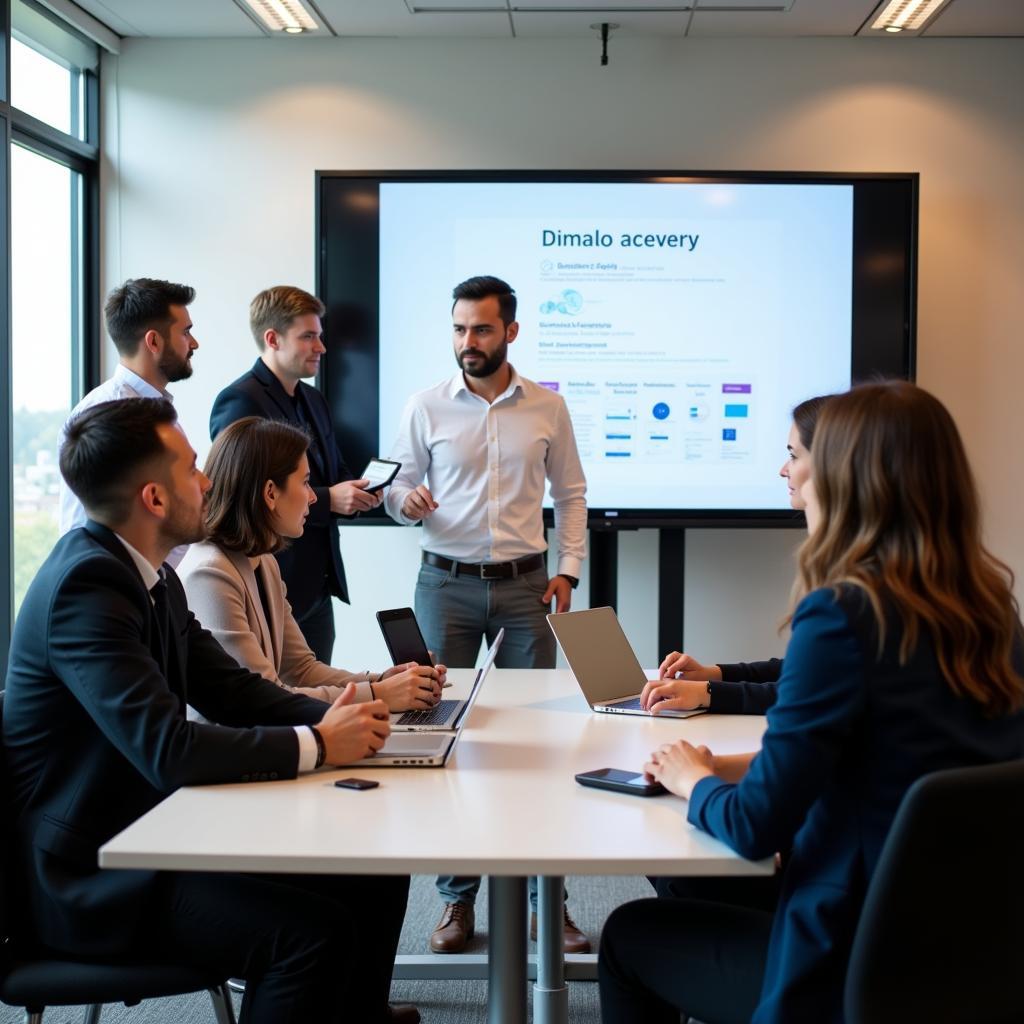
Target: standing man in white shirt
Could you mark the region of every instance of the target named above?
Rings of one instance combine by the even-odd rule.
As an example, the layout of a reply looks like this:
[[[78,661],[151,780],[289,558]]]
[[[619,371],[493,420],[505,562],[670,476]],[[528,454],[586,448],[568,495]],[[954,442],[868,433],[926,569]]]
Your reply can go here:
[[[550,668],[555,666],[555,642],[545,618],[553,599],[558,612],[568,611],[585,552],[586,524],[585,481],[567,408],[560,395],[519,375],[507,360],[508,347],[518,336],[515,293],[507,283],[495,277],[473,277],[453,289],[453,344],[459,372],[452,378],[412,396],[405,409],[392,457],[403,465],[384,501],[389,515],[401,524],[423,523],[422,562],[415,595],[416,614],[427,642],[438,660],[450,667],[473,667],[483,638],[490,643],[501,627],[506,634],[496,662],[499,668]],[[437,885],[446,907],[429,943],[435,952],[459,953],[473,933],[478,878],[440,877]],[[558,573],[549,580],[542,510],[546,479],[550,484],[558,549]],[[565,949],[569,952],[589,952],[589,941],[565,913]],[[536,913],[536,881],[531,880],[531,902]]]
[[[168,383],[187,379],[193,372],[191,358],[199,344],[192,334],[192,323],[188,309],[196,294],[191,286],[154,279],[130,279],[110,292],[104,308],[107,330],[121,358],[113,376],[88,393],[71,411],[69,421],[86,409],[103,402],[128,398],[173,399],[167,390]],[[60,509],[59,535],[85,524],[87,517],[81,502],[62,478],[59,485]],[[179,562],[188,547],[174,548],[169,559],[173,566]],[[67,424],[60,437],[62,444]]]

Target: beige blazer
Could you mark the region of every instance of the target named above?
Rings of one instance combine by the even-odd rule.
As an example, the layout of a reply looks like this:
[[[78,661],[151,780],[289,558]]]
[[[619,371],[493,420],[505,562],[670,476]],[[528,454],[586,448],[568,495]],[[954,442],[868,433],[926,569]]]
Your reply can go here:
[[[224,550],[208,541],[191,545],[177,571],[185,588],[189,606],[199,621],[239,663],[284,688],[329,702],[335,701],[349,681],[357,682],[356,701],[368,701],[371,697],[367,672],[353,673],[319,662],[307,644],[293,616],[277,561],[271,554],[251,560],[243,554]],[[269,622],[264,613],[255,574],[261,572],[269,609]]]

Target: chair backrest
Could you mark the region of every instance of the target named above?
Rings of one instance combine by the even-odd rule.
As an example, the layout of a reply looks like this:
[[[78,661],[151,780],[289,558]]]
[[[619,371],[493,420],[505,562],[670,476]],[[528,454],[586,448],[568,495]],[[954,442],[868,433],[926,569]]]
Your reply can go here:
[[[941,771],[918,780],[907,792],[891,829],[866,898],[852,950],[845,988],[845,1014],[848,1024],[905,1024],[909,1021],[968,1022],[1024,1022],[1024,760],[987,766]]]

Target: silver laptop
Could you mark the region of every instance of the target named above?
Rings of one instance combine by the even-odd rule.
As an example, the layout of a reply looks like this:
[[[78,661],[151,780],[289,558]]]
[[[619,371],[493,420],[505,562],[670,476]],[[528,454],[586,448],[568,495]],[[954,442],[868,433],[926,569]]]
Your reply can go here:
[[[455,699],[443,699],[431,708],[391,713],[390,719],[393,732],[454,732],[466,705],[475,696],[472,689],[467,700]],[[476,678],[481,682],[493,663],[504,636],[504,630],[500,629],[486,655]],[[475,680],[474,690],[478,687]]]
[[[463,701],[457,701],[461,706],[457,714],[452,730],[441,732],[392,732],[381,749],[372,756],[351,763],[344,767],[444,767],[455,748],[473,705],[492,666],[505,631],[501,630],[488,651],[483,663],[477,673],[468,697]]]
[[[548,615],[547,620],[576,680],[594,712],[640,715],[650,715],[640,707],[640,696],[647,678],[611,607],[602,608]],[[687,718],[704,712],[696,709],[687,711],[663,711],[661,717]]]

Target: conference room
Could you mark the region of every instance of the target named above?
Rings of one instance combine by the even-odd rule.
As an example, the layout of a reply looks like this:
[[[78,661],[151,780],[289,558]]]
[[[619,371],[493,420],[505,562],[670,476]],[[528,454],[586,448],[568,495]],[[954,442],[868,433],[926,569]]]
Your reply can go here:
[[[210,448],[208,421],[216,396],[257,357],[246,316],[254,294],[274,284],[294,284],[324,297],[324,188],[348,178],[493,181],[520,177],[619,184],[672,175],[759,181],[801,174],[819,178],[894,175],[914,183],[913,239],[901,277],[911,283],[902,334],[915,380],[942,400],[959,427],[980,489],[987,547],[1019,574],[1024,566],[1018,508],[1024,416],[1015,386],[1024,361],[1017,343],[1024,215],[1019,100],[1024,84],[1019,3],[947,0],[918,27],[890,33],[873,27],[887,5],[869,0],[795,0],[791,3],[418,3],[383,0],[323,0],[302,5],[313,26],[292,33],[266,26],[244,0],[40,0],[10,0],[5,47],[8,85],[0,110],[7,142],[4,301],[2,496],[8,540],[1,548],[0,664],[28,584],[56,540],[56,446],[60,425],[80,397],[112,374],[119,357],[103,326],[102,300],[119,283],[140,275],[190,283],[197,293],[189,308],[198,342],[191,377],[171,386],[180,422],[202,465]],[[652,894],[646,878],[670,861],[675,840],[693,856],[726,848],[685,825],[686,804],[583,791],[572,780],[573,771],[611,767],[636,770],[664,736],[683,736],[736,752],[759,740],[764,720],[737,715],[653,722],[590,714],[561,659],[554,675],[519,685],[495,668],[486,681],[454,763],[441,771],[380,772],[377,791],[327,790],[308,777],[293,785],[309,799],[329,799],[336,826],[411,789],[437,791],[465,848],[423,849],[415,877],[391,995],[438,1022],[496,1019],[599,1020],[595,953],[542,962],[532,941],[523,971],[552,979],[545,1009],[518,976],[488,986],[488,949],[495,950],[487,882],[478,902],[477,933],[464,954],[448,959],[427,951],[438,908],[433,876],[458,868],[488,876],[484,844],[505,850],[497,878],[567,877],[569,909],[596,951],[605,920],[618,904]],[[588,547],[571,608],[611,604],[644,669],[653,670],[671,648],[727,663],[783,656],[795,553],[805,534],[775,473],[785,454],[791,391],[757,457],[771,468],[758,498],[781,516],[637,522],[620,529],[592,503]],[[390,409],[392,439],[407,394],[450,374],[451,287],[471,273],[502,273],[487,256],[504,257],[502,235],[461,238],[457,259],[411,241],[392,250],[387,305],[381,307],[380,354],[394,360],[408,343],[436,355],[419,382],[379,380],[374,403]],[[335,665],[376,670],[390,662],[375,612],[414,604],[422,531],[366,518],[340,527],[351,604],[335,601]],[[520,802],[551,789],[551,819],[475,831],[473,809],[486,803],[490,776]],[[332,334],[332,300],[328,302],[321,383],[330,402],[360,379],[349,337]],[[104,1021],[213,1019],[205,995],[106,1007]],[[208,837],[273,818],[260,804],[293,784],[250,786],[229,822],[211,810]],[[645,223],[630,235],[684,237],[672,259],[701,254],[701,239],[682,222],[667,229]],[[556,815],[596,832],[580,850],[554,849]],[[622,262],[615,225],[611,247],[563,247],[555,259]],[[778,276],[780,248],[760,235],[757,260]],[[60,78],[60,110],[38,103],[47,74]],[[633,838],[633,849],[581,862],[617,835]],[[536,230],[609,231],[604,223],[543,223]],[[450,693],[465,697],[474,674],[458,669]],[[392,857],[406,845],[396,839],[359,857]],[[472,780],[460,803],[447,793],[456,774]],[[370,247],[350,275],[384,265]],[[425,811],[411,812],[407,833],[423,832]],[[800,371],[790,359],[773,368],[783,379]],[[495,758],[477,778],[459,767]],[[764,871],[729,854],[736,871]],[[524,759],[536,774],[514,782]],[[4,1007],[0,1020],[20,1020],[21,1011]],[[515,928],[498,941],[520,942]]]

